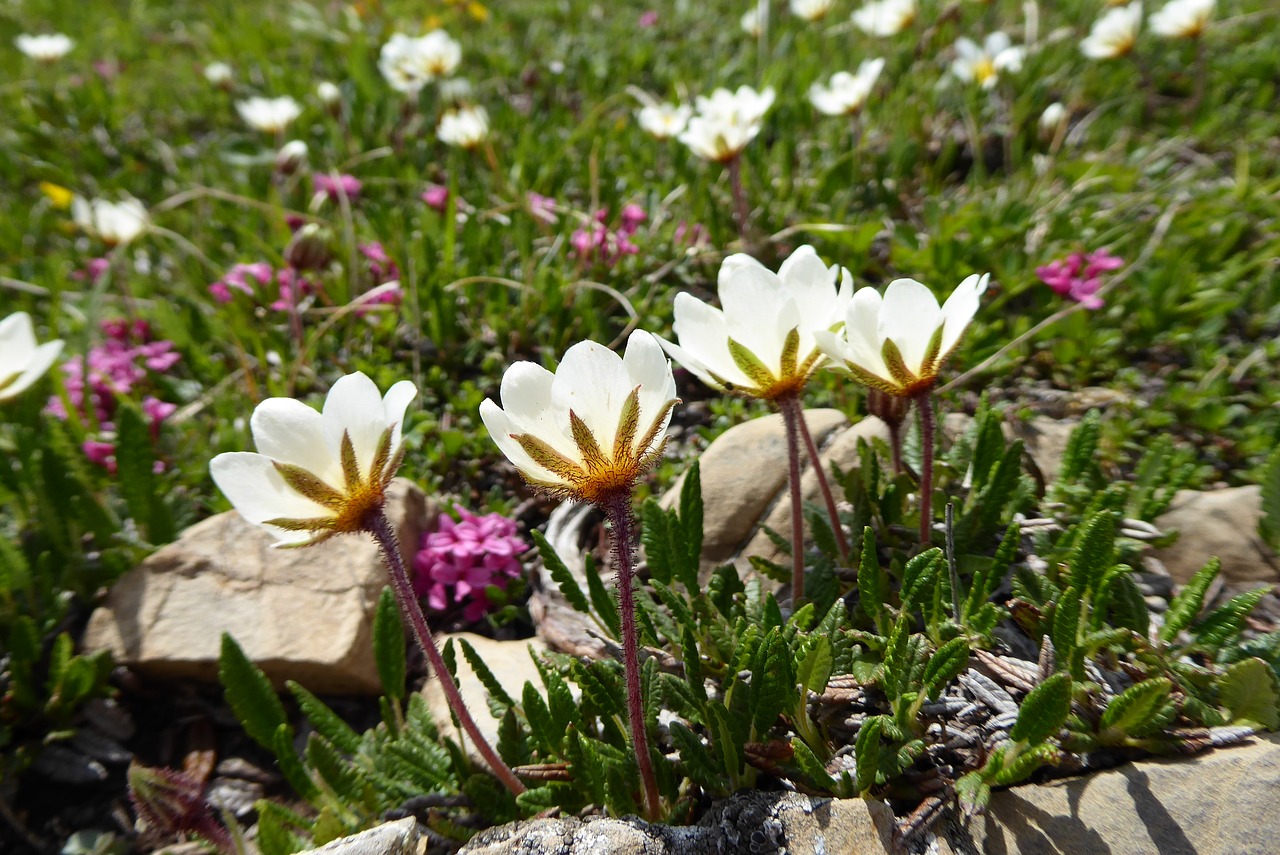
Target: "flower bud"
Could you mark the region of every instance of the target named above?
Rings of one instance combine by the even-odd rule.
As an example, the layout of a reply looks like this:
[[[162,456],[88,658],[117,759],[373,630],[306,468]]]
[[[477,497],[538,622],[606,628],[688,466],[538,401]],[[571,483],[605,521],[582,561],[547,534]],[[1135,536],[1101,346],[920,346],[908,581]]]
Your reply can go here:
[[[321,81],[316,88],[316,95],[322,105],[332,110],[340,106],[342,95],[341,91],[337,85],[329,81]]]
[[[282,174],[291,175],[306,164],[308,156],[308,146],[303,140],[292,140],[283,145],[276,156],[275,169]]]
[[[331,234],[327,229],[316,223],[308,223],[300,228],[295,234],[284,252],[285,259],[289,266],[297,270],[317,270],[326,267],[332,258],[332,253],[330,248]]]

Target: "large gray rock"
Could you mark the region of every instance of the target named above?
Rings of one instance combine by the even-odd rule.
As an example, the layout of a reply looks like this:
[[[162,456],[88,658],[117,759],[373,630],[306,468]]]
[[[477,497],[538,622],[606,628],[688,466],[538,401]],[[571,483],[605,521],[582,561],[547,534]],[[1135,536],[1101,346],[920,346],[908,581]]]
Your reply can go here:
[[[1259,538],[1257,528],[1262,515],[1261,487],[1254,485],[1204,492],[1184,490],[1177,493],[1169,510],[1155,522],[1160,529],[1177,529],[1180,534],[1174,545],[1154,552],[1176,581],[1184,584],[1211,558],[1216,556],[1221,560],[1223,580],[1231,587],[1249,587],[1280,582],[1280,559]]]
[[[419,834],[416,818],[408,817],[403,819],[386,823],[359,833],[332,841],[312,851],[316,855],[416,855],[419,851]]]
[[[531,649],[536,654],[546,650],[546,644],[537,637],[513,641],[499,641],[470,633],[438,634],[436,639],[441,648],[452,638],[457,649],[457,682],[464,701],[482,733],[491,744],[497,744],[499,721],[489,713],[487,692],[462,652],[459,642],[465,640],[474,648],[485,665],[512,698],[520,699],[526,682],[531,682],[542,691],[542,682],[531,655]],[[423,693],[436,725],[446,732],[453,729],[451,716],[440,681],[432,677],[423,688]],[[470,740],[464,740],[471,749]]]
[[[758,855],[832,855],[839,853],[875,854],[899,852],[892,844],[894,815],[882,802],[817,798],[798,793],[741,792],[713,808],[696,826],[682,827],[651,825],[635,818],[554,818],[515,823],[481,832],[460,851],[469,855],[677,855],[697,855],[701,853],[752,853]]]
[[[1041,785],[1023,786],[994,794],[987,816],[976,819],[969,830],[979,849],[965,849],[960,840],[952,840],[955,851],[980,851],[997,855],[1153,855],[1274,855],[1280,838],[1280,735],[1268,734],[1247,745],[1212,751],[1195,757],[1146,760],[1085,777],[1065,779]]]
[[[113,585],[105,604],[92,614],[82,645],[88,650],[109,650],[116,661],[153,676],[216,681],[221,634],[229,633],[277,686],[292,678],[316,693],[375,694],[381,691],[371,644],[372,618],[380,592],[390,579],[371,537],[346,534],[310,548],[274,549],[271,537],[230,511],[210,518],[184,531],[177,541],[158,550]],[[407,561],[411,559],[428,517],[424,494],[408,480],[396,479],[389,492],[387,510]]]

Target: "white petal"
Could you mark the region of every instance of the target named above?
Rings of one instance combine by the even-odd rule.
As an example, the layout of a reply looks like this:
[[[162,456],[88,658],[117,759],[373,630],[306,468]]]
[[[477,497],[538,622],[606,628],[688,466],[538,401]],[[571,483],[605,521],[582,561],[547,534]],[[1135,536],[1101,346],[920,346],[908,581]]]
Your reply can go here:
[[[752,352],[777,377],[780,373],[781,356],[787,333],[800,325],[799,310],[795,301],[786,294],[777,275],[764,268],[741,267],[720,286],[719,293],[729,336]]]
[[[648,332],[636,330],[629,337],[623,359],[624,365],[633,385],[639,385],[640,423],[640,433],[647,431],[656,416],[666,405],[677,397],[675,383],[669,362],[658,340]],[[663,433],[672,413],[668,411],[662,422]],[[656,439],[661,440],[662,431]]]
[[[383,433],[389,425],[385,420],[382,396],[374,382],[363,373],[357,372],[340,378],[330,389],[323,408],[323,429],[331,451],[335,455],[339,453],[344,432],[350,437],[360,473],[367,475]]]
[[[997,55],[1010,47],[1012,43],[1010,37],[1002,31],[995,31],[987,36],[984,43],[985,54],[993,58]]]
[[[513,421],[509,415],[489,398],[481,403],[479,410],[483,422],[491,437],[506,457],[522,472],[528,477],[538,480],[562,483],[560,479],[544,468],[533,461],[517,441],[512,438],[512,434],[522,434],[528,432]],[[546,437],[540,436],[538,438],[546,440]]]
[[[723,260],[718,273],[717,287],[722,288],[727,280],[738,271],[745,268],[765,269],[758,260],[744,253],[737,253],[727,257]]]
[[[989,279],[989,274],[984,274],[980,277],[976,273],[964,279],[947,300],[941,310],[943,329],[940,354],[946,355],[955,347],[979,307],[980,297],[985,290]]]
[[[249,422],[258,453],[279,462],[298,466],[317,476],[336,489],[341,489],[343,484],[338,447],[329,443],[324,430],[321,414],[300,401],[290,398],[271,398],[259,403]]]
[[[271,459],[263,455],[250,452],[231,452],[217,455],[210,463],[210,472],[215,483],[236,509],[247,521],[263,528],[283,543],[301,543],[315,536],[309,532],[293,532],[262,524],[267,520],[280,518],[307,519],[331,516],[331,512],[307,499],[286,485],[283,479],[275,469]]]
[[[834,270],[825,265],[811,246],[799,247],[780,267],[778,273],[785,291],[797,304],[803,333],[809,333],[817,329],[827,329],[842,320],[840,312],[843,307],[837,304]]]
[[[886,290],[880,315],[879,328],[882,337],[893,341],[897,345],[907,369],[918,375],[931,338],[941,322],[940,309],[936,299],[928,287],[913,279],[898,279],[891,282]]]
[[[385,423],[393,426],[391,449],[392,456],[399,449],[405,412],[408,406],[417,395],[416,386],[411,382],[406,380],[397,382],[387,392],[382,401]]]
[[[0,321],[0,377],[22,371],[36,347],[36,343],[31,316],[25,312],[17,312]]]
[[[531,434],[572,460],[581,462],[581,456],[572,440],[567,409],[557,409],[552,394],[554,375],[541,366],[527,361],[521,361],[510,366],[504,374],[500,392],[503,410],[509,423],[508,432]]]
[[[557,369],[551,389],[553,403],[560,412],[571,411],[583,421],[601,448],[606,450],[611,447],[624,402],[631,392],[632,384],[620,357],[604,345],[590,341],[582,341],[569,348]]]
[[[29,387],[44,375],[61,353],[63,345],[62,340],[55,340],[38,346],[29,356],[19,375],[7,385],[0,389],[0,399],[12,398]],[[8,369],[0,360],[0,378],[4,377]]]
[[[736,365],[728,348],[729,331],[722,312],[687,293],[679,292],[674,301],[674,321],[673,330],[679,341],[679,346],[663,344],[670,356],[709,385],[718,388],[716,382],[708,375],[712,373],[737,386],[751,386],[751,381]]]

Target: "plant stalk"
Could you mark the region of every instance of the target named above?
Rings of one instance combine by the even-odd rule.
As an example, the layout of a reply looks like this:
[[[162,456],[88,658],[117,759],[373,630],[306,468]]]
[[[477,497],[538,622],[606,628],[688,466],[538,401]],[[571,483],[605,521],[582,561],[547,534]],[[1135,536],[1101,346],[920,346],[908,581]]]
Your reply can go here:
[[[741,172],[741,154],[736,154],[725,164],[728,171],[735,209],[735,214],[740,238],[745,242],[747,234],[747,227],[749,211],[743,186]]]
[[[382,509],[378,507],[365,518],[365,530],[372,534],[379,546],[389,570],[395,594],[402,613],[407,617],[417,641],[426,656],[431,669],[440,681],[450,708],[481,755],[496,776],[510,792],[517,795],[527,789],[483,736],[465,704],[457,685],[445,663],[428,626],[400,553],[396,536]]]
[[[631,495],[629,490],[625,490],[601,503],[613,530],[613,557],[617,568],[625,678],[627,694],[628,716],[634,748],[644,790],[644,811],[647,818],[656,822],[660,802],[655,774],[651,761],[644,715],[634,592],[634,560],[633,537],[634,521],[630,506]]]
[[[850,551],[848,542],[841,525],[834,496],[819,455],[816,444],[804,418],[803,408],[798,394],[779,399],[779,408],[789,408],[793,410],[795,420],[805,445],[807,455],[814,469],[827,510],[839,552],[839,556],[842,564],[848,564]]]
[[[915,396],[920,418],[922,462],[920,477],[920,545],[927,547],[931,541],[932,517],[932,497],[936,420],[931,388]]]
[[[787,406],[780,400],[780,408],[786,432],[789,469],[792,527],[792,600],[793,608],[798,607],[804,595],[804,542],[800,458],[799,419],[798,406]]]

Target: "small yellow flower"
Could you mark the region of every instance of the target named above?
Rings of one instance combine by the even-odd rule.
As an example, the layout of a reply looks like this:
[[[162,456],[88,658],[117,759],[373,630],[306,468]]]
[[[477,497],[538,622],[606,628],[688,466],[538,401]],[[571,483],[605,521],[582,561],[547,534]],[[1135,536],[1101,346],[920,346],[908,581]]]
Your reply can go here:
[[[58,210],[66,210],[71,206],[74,195],[73,191],[65,187],[44,180],[39,186],[41,191],[50,201],[53,207]]]
[[[491,13],[488,8],[481,3],[473,1],[467,4],[467,11],[471,18],[478,22],[483,23],[488,21]]]

